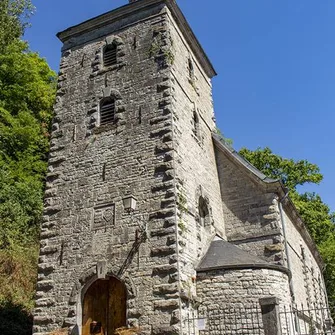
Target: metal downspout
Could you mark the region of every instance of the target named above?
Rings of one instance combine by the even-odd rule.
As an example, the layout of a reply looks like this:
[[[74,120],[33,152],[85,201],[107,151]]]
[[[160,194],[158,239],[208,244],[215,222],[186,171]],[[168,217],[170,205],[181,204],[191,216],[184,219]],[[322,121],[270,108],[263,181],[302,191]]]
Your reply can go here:
[[[293,303],[295,303],[295,297],[293,289],[292,270],[289,253],[288,243],[287,239],[286,228],[286,223],[284,215],[283,207],[282,206],[282,202],[287,198],[288,194],[287,192],[284,197],[279,201],[279,209],[282,225],[284,241],[286,255],[287,261],[287,266],[291,274],[290,278],[289,279],[289,284],[290,292]]]

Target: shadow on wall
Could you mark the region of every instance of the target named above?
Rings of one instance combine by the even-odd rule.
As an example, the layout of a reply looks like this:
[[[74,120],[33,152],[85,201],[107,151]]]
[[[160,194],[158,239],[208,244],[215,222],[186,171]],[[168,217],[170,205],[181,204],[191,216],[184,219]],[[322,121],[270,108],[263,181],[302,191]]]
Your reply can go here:
[[[32,330],[33,320],[32,315],[25,310],[21,305],[16,305],[10,302],[6,302],[5,304],[0,304],[0,335],[32,335]]]
[[[77,324],[72,330],[71,333],[71,335],[79,335],[79,328]]]

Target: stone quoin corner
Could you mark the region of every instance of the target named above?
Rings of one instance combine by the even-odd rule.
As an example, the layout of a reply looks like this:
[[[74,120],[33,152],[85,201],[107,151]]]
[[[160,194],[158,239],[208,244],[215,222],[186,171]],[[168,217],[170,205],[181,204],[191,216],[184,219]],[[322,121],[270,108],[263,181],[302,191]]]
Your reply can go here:
[[[110,335],[122,327],[139,328],[142,335],[248,334],[281,335],[328,333],[331,322],[330,313],[321,309],[312,314],[296,309],[302,304],[310,311],[316,306],[327,307],[327,298],[322,273],[323,265],[316,247],[280,181],[267,178],[243,158],[217,134],[213,108],[211,80],[216,72],[174,0],[130,0],[128,4],[60,32],[58,36],[63,44],[52,132],[42,228],[33,335],[46,335],[58,329],[67,329],[69,334],[84,335],[96,334]]]

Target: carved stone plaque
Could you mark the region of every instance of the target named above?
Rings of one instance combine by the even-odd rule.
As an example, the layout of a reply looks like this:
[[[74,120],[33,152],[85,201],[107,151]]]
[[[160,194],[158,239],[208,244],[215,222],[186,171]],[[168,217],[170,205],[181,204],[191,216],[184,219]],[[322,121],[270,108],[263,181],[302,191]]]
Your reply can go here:
[[[97,206],[94,208],[94,216],[93,229],[98,229],[110,227],[114,226],[115,220],[115,205],[111,203],[107,204],[105,204]]]

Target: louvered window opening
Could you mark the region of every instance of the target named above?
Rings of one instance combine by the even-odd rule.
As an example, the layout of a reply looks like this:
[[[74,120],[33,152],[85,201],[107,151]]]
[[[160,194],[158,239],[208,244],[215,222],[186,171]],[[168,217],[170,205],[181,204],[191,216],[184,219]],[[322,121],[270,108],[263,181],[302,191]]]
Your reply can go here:
[[[104,55],[103,59],[104,63],[104,66],[111,66],[117,64],[117,49],[116,45],[109,45],[105,47],[104,51]]]
[[[108,124],[114,122],[115,118],[115,100],[113,99],[109,99],[102,102],[100,108],[100,125],[103,125]]]

